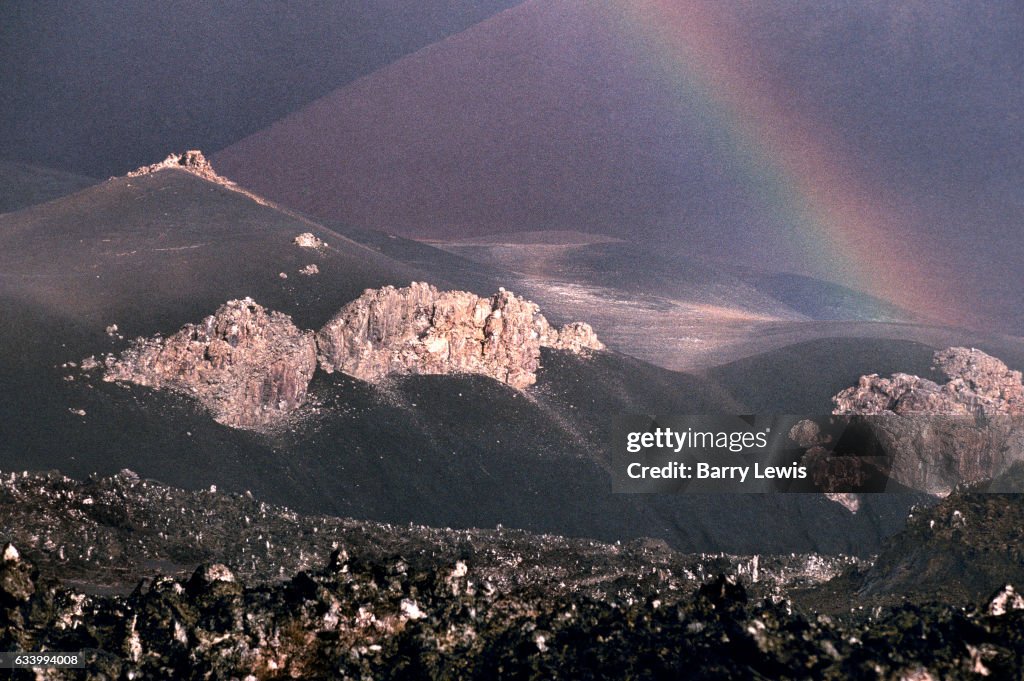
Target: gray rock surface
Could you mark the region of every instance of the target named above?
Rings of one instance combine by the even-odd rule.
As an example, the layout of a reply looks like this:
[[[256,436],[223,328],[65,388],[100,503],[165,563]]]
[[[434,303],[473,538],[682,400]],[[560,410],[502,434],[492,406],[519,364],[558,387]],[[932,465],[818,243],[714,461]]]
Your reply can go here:
[[[308,386],[316,367],[315,345],[312,332],[299,330],[287,315],[267,310],[247,298],[228,302],[199,324],[190,324],[170,337],[140,338],[118,358],[108,357],[104,380],[129,382],[159,389],[167,389],[194,397],[208,409],[217,421],[229,426],[259,430],[272,427],[304,403]]]
[[[604,348],[589,325],[578,322],[553,330],[536,305],[504,290],[487,299],[465,291],[441,291],[426,283],[413,283],[410,287],[371,289],[344,307],[318,334],[298,329],[287,315],[267,310],[250,299],[229,301],[200,324],[189,324],[171,337],[138,338],[121,356],[106,358],[104,379],[175,391],[198,399],[224,425],[261,431],[273,429],[304,403],[318,360],[326,372],[339,371],[374,384],[390,375],[463,373],[485,375],[522,390],[535,383],[542,345],[579,354]]]
[[[170,168],[178,168],[188,171],[212,181],[221,181],[222,179],[214,170],[211,164],[200,150],[188,150],[181,154],[173,153],[169,155],[161,162],[141,167],[128,173],[126,177],[138,177]]]

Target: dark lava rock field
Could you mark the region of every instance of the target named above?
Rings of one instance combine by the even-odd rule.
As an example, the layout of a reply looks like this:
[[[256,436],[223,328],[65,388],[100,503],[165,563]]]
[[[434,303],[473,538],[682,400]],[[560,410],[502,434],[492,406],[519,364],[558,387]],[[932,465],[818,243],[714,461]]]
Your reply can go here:
[[[1024,600],[1005,584],[1024,581],[1024,571],[1010,526],[1020,528],[1024,507],[1021,497],[962,490],[933,506],[915,509],[907,530],[891,539],[875,561],[813,555],[745,556],[679,554],[657,539],[618,545],[505,530],[447,530],[300,515],[244,495],[176,490],[125,472],[117,476],[77,481],[55,474],[3,474],[0,489],[0,540],[7,542],[0,568],[0,649],[83,651],[87,669],[41,671],[41,678],[378,679],[606,678],[875,679],[1018,678],[1024,656]],[[38,678],[34,672],[18,671],[13,678]],[[979,562],[990,567],[982,575],[970,567]],[[940,587],[962,583],[960,592]]]

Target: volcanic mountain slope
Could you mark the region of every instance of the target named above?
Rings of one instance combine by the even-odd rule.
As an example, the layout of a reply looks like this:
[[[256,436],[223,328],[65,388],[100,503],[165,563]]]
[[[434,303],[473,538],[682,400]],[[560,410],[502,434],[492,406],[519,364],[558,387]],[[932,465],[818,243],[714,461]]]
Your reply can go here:
[[[489,265],[507,268],[526,276],[527,283],[535,278],[557,280],[630,291],[639,291],[703,305],[737,309],[737,313],[781,319],[915,321],[913,313],[863,293],[832,283],[796,275],[762,273],[704,259],[697,252],[683,255],[660,252],[643,245],[597,234],[550,231],[507,234],[433,242],[440,248]]]
[[[95,184],[96,180],[83,176],[28,164],[0,161],[0,213],[10,212],[65,196]]]
[[[175,329],[232,298],[251,296],[276,309],[285,309],[309,327],[337,309],[337,300],[353,298],[368,287],[405,281],[419,273],[340,237],[303,218],[283,213],[232,187],[227,181],[212,181],[180,166],[136,176],[115,178],[83,192],[49,204],[0,217],[0,266],[4,272],[0,296],[11,304],[28,306],[72,323],[98,328],[100,337],[107,326],[118,323],[121,335]],[[303,232],[316,232],[326,244],[323,248],[301,248],[293,240]],[[298,276],[300,268],[316,263],[320,274],[310,277]]]
[[[279,201],[323,218],[404,235],[462,237],[511,231],[566,230],[641,235],[713,215],[724,221],[723,206],[734,205],[733,213],[743,210],[718,173],[704,172],[700,164],[679,161],[713,157],[713,141],[693,132],[700,112],[678,106],[678,97],[648,70],[650,58],[615,31],[623,11],[602,2],[527,2],[337,90],[214,156],[223,172]],[[686,245],[699,252],[708,244],[698,238]]]
[[[0,295],[5,323],[0,345],[0,469],[58,469],[76,477],[131,468],[142,475],[187,488],[219,486],[304,510],[377,520],[463,527],[505,526],[612,540],[659,535],[679,547],[701,550],[809,550],[867,552],[901,523],[906,501],[887,497],[855,514],[818,496],[738,497],[709,502],[706,498],[611,495],[608,470],[610,418],[620,413],[735,412],[735,401],[706,380],[670,372],[610,351],[586,357],[544,349],[536,384],[523,392],[481,376],[407,376],[376,386],[339,374],[316,373],[294,429],[270,436],[220,426],[193,399],[142,387],[109,383],[77,366],[83,358],[126,349],[129,336],[176,333],[186,323],[198,324],[228,300],[250,297],[267,308],[290,316],[298,329],[318,329],[367,287],[423,281],[427,275],[297,216],[266,206],[220,181],[211,181],[177,166],[129,178],[119,178],[58,201],[0,217]],[[320,274],[297,274],[312,263]]]
[[[534,232],[431,242],[439,248],[483,264],[510,270],[515,286],[556,314],[586,318],[595,324],[611,347],[673,370],[705,368],[788,344],[831,335],[875,335],[897,339],[916,338],[928,331],[917,326],[928,320],[872,296],[822,280],[784,273],[770,274],[708,260],[694,254],[672,254],[605,236],[570,232]]]

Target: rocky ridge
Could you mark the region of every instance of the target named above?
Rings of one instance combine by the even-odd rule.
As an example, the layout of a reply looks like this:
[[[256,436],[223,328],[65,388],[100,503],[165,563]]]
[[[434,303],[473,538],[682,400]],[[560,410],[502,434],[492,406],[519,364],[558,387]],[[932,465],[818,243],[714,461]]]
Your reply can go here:
[[[560,330],[552,329],[536,305],[503,289],[487,299],[465,291],[441,291],[427,283],[414,282],[411,286],[402,288],[387,287],[368,291],[344,307],[317,335],[320,364],[328,372],[339,371],[370,382],[376,382],[391,374],[428,374],[473,373],[489,376],[519,389],[527,388],[535,382],[540,360],[540,347],[545,346],[579,353],[604,347],[588,325],[581,323],[567,325]]]
[[[1006,471],[1013,463],[1024,460],[1024,386],[1021,372],[1009,369],[1002,361],[976,349],[953,347],[934,353],[935,368],[949,379],[941,384],[915,375],[896,373],[886,379],[875,374],[860,377],[857,385],[843,390],[834,397],[834,415],[860,415],[883,449],[892,456],[891,479],[909,487],[941,496],[949,494],[956,485],[991,479]]]
[[[169,169],[181,170],[237,193],[241,194],[262,205],[283,210],[271,201],[239,185],[232,180],[217,173],[210,162],[200,150],[188,150],[180,154],[171,152],[163,161],[140,167],[133,171],[128,172],[124,177],[131,178],[138,178]]]
[[[124,469],[119,475],[75,480],[56,473],[0,473],[0,542],[12,542],[45,573],[88,586],[91,591],[129,592],[139,580],[156,572],[186,578],[198,562],[225,562],[242,581],[265,581],[320,567],[326,556],[342,546],[352,558],[371,564],[401,555],[410,563],[471,561],[477,574],[504,591],[541,586],[553,593],[589,593],[596,597],[621,587],[620,582],[641,570],[658,571],[665,590],[689,589],[720,571],[747,577],[752,594],[775,597],[792,587],[820,583],[853,566],[867,567],[865,561],[851,556],[690,554],[677,552],[659,539],[640,539],[616,544],[509,529],[449,529],[304,514],[262,501],[249,494],[233,494],[213,489],[190,491],[169,487]]]
[[[192,396],[207,408],[218,422],[233,427],[259,429],[273,426],[304,403],[309,383],[316,368],[316,350],[312,332],[299,330],[287,315],[267,310],[248,298],[228,302],[198,324],[189,324],[172,336],[140,339],[118,357],[107,357],[104,376],[105,381],[125,381],[158,389],[166,389]]]
[[[538,306],[503,289],[488,299],[463,291],[441,291],[426,283],[413,283],[410,287],[371,289],[345,307],[317,333],[299,330],[285,314],[267,310],[250,299],[229,301],[199,324],[190,324],[170,337],[139,338],[119,356],[106,357],[104,379],[170,390],[195,397],[225,426],[263,430],[274,428],[303,404],[318,362],[327,373],[338,371],[374,384],[392,375],[470,373],[488,376],[522,390],[535,383],[542,346],[580,354],[604,348],[589,325],[579,322],[554,330],[540,313]]]

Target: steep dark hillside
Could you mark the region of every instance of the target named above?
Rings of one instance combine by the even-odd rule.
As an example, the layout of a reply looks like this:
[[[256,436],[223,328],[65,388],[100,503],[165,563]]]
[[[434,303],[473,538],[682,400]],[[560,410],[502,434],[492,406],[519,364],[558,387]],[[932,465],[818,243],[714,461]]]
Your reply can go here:
[[[231,189],[182,170],[169,169],[147,175],[117,178],[64,199],[14,214],[0,215],[0,265],[4,274],[0,287],[0,296],[46,312],[56,318],[89,326],[95,340],[102,339],[107,325],[118,324],[121,336],[175,329],[210,312],[227,299],[250,296],[271,307],[286,310],[305,326],[316,326],[337,309],[338,302],[356,297],[364,288],[390,283],[407,283],[421,273],[360,246],[302,218],[281,212]],[[328,243],[325,249],[307,249],[293,243],[296,236],[312,230]],[[318,264],[318,276],[300,276],[298,270],[308,264]]]

